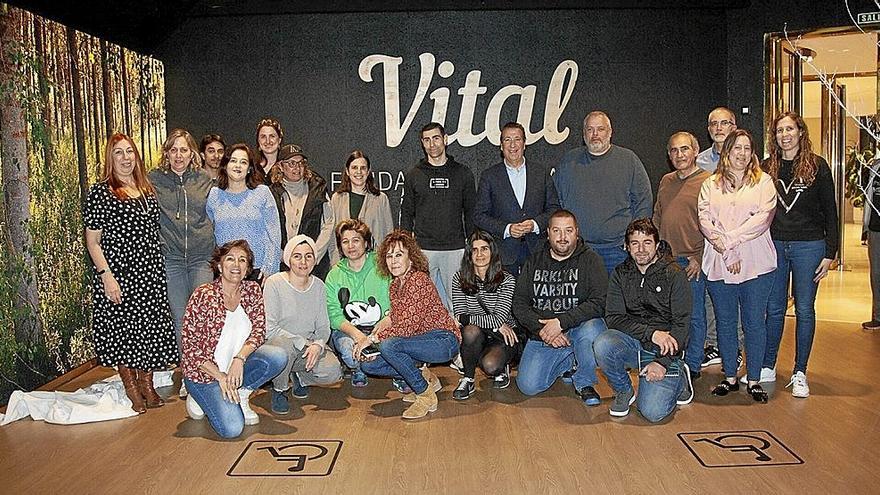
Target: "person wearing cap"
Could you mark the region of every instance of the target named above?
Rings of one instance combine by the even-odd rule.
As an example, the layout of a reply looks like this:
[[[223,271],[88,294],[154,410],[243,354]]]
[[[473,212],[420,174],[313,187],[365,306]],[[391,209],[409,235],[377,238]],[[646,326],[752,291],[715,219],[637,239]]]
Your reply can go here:
[[[315,276],[323,280],[328,272],[330,265],[328,251],[333,240],[333,231],[334,225],[332,208],[329,202],[325,179],[311,169],[308,163],[308,158],[301,147],[294,144],[288,144],[281,147],[277,156],[279,165],[272,173],[270,187],[278,209],[282,236],[282,245],[286,245],[286,240],[303,233],[316,241],[315,257],[317,264],[314,271]],[[281,270],[286,270],[286,257],[282,262]]]
[[[324,283],[312,274],[316,261],[316,243],[308,236],[300,234],[293,237],[285,246],[283,258],[290,268],[288,272],[279,272],[268,278],[264,287],[264,295],[267,325],[267,343],[285,349],[288,354],[288,365],[274,378],[271,406],[272,411],[277,414],[286,414],[290,411],[287,394],[291,387],[294,398],[304,398],[308,396],[308,385],[325,385],[338,382],[343,378],[340,362],[327,345],[330,335],[330,325],[327,308]]]

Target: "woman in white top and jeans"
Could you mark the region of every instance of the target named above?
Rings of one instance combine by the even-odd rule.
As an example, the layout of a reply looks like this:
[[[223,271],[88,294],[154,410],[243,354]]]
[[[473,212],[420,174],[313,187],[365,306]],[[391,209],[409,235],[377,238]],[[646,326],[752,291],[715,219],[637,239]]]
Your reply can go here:
[[[187,410],[192,419],[201,419],[206,415],[214,431],[223,438],[234,438],[240,435],[244,426],[259,423],[259,418],[249,405],[249,395],[257,388],[281,372],[287,361],[287,354],[282,348],[264,344],[266,320],[262,293],[258,282],[244,280],[253,267],[253,255],[246,240],[235,240],[216,248],[210,264],[219,274],[218,278],[197,288],[190,299],[185,313],[182,331],[183,351],[182,365],[185,383],[188,390]]]

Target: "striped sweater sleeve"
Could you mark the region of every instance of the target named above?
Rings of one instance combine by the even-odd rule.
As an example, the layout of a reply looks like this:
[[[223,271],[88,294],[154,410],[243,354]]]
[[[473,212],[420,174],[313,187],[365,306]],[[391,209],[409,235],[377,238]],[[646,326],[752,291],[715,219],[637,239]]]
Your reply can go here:
[[[465,295],[460,288],[460,282],[456,273],[453,283],[453,308],[456,319],[462,314],[470,314],[470,324],[486,329],[498,329],[505,323],[511,321],[511,311],[513,295],[515,287],[515,279],[507,273],[502,283],[495,292],[486,292],[482,290],[478,293],[489,311],[488,315],[479,303],[476,295],[472,296]]]

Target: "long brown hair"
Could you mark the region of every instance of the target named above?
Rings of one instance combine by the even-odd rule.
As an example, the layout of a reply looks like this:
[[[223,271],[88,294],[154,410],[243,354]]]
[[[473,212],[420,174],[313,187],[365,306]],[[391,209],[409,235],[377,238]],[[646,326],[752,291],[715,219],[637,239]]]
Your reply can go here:
[[[148,178],[143,161],[133,140],[128,136],[122,133],[115,133],[109,139],[105,147],[104,173],[101,179],[107,182],[113,194],[120,200],[124,200],[130,198],[124,189],[126,185],[114,174],[113,149],[119,142],[125,141],[132,147],[135,157],[136,162],[133,171],[133,176],[135,184],[135,188],[143,195],[155,195],[155,189]]]
[[[374,176],[370,173],[371,169],[371,165],[368,156],[362,151],[358,149],[354,149],[349,155],[345,163],[340,186],[336,190],[336,192],[340,193],[352,191],[351,181],[348,170],[352,162],[357,159],[365,159],[368,169],[368,173],[366,181],[365,188],[369,193],[379,197],[380,192],[379,188],[375,185]]]
[[[816,156],[812,151],[812,144],[809,134],[808,128],[800,115],[794,112],[784,112],[773,120],[768,130],[769,134],[774,138],[770,140],[769,157],[763,164],[763,168],[774,180],[778,178],[779,169],[782,163],[782,150],[779,146],[776,137],[776,129],[780,121],[785,118],[789,118],[794,121],[800,133],[798,141],[799,149],[793,161],[793,168],[792,172],[793,178],[808,186],[812,185],[816,177],[818,166]]]
[[[429,273],[429,262],[413,236],[409,231],[401,229],[395,229],[388,234],[382,242],[378,250],[377,259],[378,270],[381,275],[391,278],[393,277],[387,265],[386,256],[391,249],[399,244],[406,250],[412,264],[412,270]]]
[[[716,183],[721,186],[723,192],[730,192],[735,191],[736,179],[733,173],[729,155],[737,139],[742,136],[746,136],[749,141],[752,152],[749,162],[744,174],[743,181],[743,185],[753,186],[758,184],[762,172],[755,151],[755,143],[751,134],[745,129],[738,128],[729,134],[725,140],[722,147],[720,159],[715,173],[713,176]]]

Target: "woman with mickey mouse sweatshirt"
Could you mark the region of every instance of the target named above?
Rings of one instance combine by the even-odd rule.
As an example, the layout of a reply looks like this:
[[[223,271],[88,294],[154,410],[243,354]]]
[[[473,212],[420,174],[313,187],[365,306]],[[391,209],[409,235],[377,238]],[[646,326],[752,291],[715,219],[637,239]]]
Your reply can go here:
[[[389,289],[390,279],[381,275],[377,269],[376,255],[373,251],[374,243],[369,227],[360,219],[347,219],[337,225],[335,231],[337,247],[343,257],[330,271],[325,280],[327,306],[332,334],[333,345],[342,361],[351,370],[351,382],[353,387],[363,387],[367,385],[367,376],[360,370],[360,362],[353,357],[353,349],[355,344],[366,340],[376,324],[387,315],[390,309]],[[404,382],[395,383],[395,387],[406,393]]]

